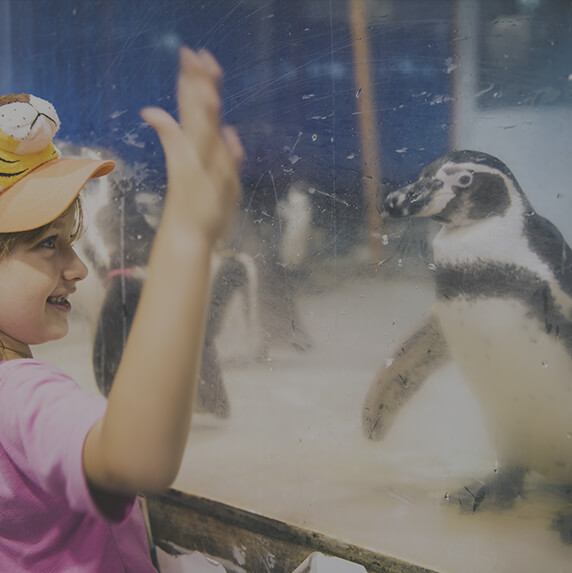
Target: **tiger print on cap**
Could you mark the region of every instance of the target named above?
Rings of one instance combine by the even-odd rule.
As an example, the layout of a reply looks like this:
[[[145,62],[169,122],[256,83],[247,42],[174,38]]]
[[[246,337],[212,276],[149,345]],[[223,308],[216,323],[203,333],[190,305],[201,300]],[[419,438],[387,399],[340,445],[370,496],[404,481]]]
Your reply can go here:
[[[0,97],[0,193],[7,189],[21,179],[28,173],[40,165],[60,156],[59,152],[53,144],[53,139],[60,126],[60,121],[54,106],[45,100],[29,94],[12,94]]]

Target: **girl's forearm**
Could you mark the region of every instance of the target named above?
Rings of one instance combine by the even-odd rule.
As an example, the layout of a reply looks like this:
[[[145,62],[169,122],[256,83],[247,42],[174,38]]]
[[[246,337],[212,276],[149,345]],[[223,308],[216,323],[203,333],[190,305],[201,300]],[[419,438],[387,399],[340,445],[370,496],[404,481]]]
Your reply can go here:
[[[148,274],[122,360],[114,381],[105,418],[92,429],[86,443],[86,455],[92,450],[97,453],[89,458],[84,454],[84,466],[88,480],[95,486],[120,492],[163,490],[172,483],[179,469],[188,435],[196,390],[210,290],[210,269],[212,246],[203,234],[171,225],[168,217],[160,226],[151,255]]]
[[[148,274],[123,357],[114,381],[106,414],[90,431],[85,442],[83,463],[87,480],[95,487],[114,492],[158,491],[168,487],[174,479],[181,463],[188,434],[196,389],[210,292],[210,265],[213,245],[228,227],[240,195],[238,167],[242,157],[242,145],[233,130],[220,127],[218,86],[222,73],[214,58],[206,52],[195,53],[183,47],[181,54],[177,96],[181,123],[159,108],[146,108],[142,113],[144,119],[156,130],[165,152],[168,188],[163,216],[151,254]]]

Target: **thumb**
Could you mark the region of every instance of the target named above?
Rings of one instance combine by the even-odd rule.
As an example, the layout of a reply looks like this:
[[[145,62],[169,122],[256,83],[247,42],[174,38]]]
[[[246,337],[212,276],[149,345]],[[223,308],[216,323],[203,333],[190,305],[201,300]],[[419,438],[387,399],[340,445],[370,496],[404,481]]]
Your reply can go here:
[[[157,134],[167,156],[169,155],[169,150],[175,151],[180,146],[183,135],[180,126],[172,116],[163,109],[155,107],[148,107],[141,110],[140,114],[143,120],[153,128]]]

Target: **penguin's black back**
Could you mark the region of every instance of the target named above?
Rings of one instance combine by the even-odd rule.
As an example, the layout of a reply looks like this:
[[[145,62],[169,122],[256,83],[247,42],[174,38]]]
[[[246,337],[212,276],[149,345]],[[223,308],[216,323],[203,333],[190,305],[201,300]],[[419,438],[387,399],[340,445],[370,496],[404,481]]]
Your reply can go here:
[[[523,230],[528,242],[530,249],[546,262],[558,282],[561,289],[572,298],[572,251],[562,235],[553,223],[534,212],[530,216],[526,216]]]

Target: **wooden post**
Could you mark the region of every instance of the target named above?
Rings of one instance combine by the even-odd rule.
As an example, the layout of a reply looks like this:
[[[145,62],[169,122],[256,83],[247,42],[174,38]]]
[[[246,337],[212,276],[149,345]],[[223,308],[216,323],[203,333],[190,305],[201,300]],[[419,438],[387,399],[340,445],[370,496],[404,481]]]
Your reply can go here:
[[[359,132],[361,152],[363,185],[367,232],[370,251],[373,260],[376,264],[383,259],[383,249],[382,238],[384,223],[377,209],[377,192],[381,185],[381,175],[380,156],[381,150],[374,96],[370,67],[370,55],[367,28],[367,15],[364,0],[348,0],[352,35],[352,46]]]

